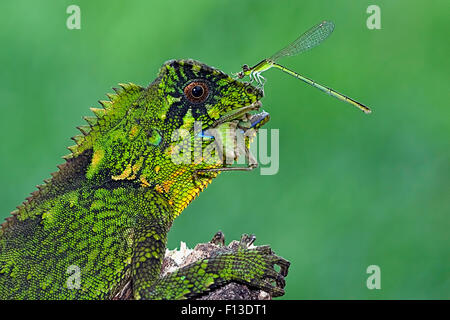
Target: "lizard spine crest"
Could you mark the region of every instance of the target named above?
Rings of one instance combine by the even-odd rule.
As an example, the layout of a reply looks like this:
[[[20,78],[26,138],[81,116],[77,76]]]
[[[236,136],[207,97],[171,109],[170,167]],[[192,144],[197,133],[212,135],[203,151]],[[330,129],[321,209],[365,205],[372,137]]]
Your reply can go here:
[[[90,108],[95,116],[86,116],[82,118],[89,124],[76,127],[81,133],[71,138],[76,144],[68,147],[70,153],[62,157],[67,162],[57,165],[58,170],[54,172],[50,173],[51,177],[43,180],[44,183],[36,186],[37,190],[34,191],[19,205],[10,214],[0,226],[0,236],[19,219],[21,218],[21,214],[29,209],[35,201],[45,200],[48,193],[54,183],[65,179],[76,171],[79,166],[77,162],[87,161],[86,156],[96,137],[105,131],[117,124],[126,112],[129,105],[130,100],[135,99],[144,88],[133,83],[119,83],[119,88],[112,88],[116,93],[113,94],[109,93],[106,94],[109,100],[98,100],[102,108]]]

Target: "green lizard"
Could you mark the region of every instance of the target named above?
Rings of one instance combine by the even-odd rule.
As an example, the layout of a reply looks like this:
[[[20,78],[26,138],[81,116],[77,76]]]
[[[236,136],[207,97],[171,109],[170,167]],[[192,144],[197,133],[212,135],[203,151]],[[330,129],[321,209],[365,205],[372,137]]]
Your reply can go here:
[[[156,79],[146,88],[133,84],[123,84],[114,94],[108,95],[111,101],[100,101],[104,108],[92,109],[96,117],[86,117],[88,125],[79,127],[81,134],[72,138],[76,143],[58,170],[13,213],[0,228],[0,299],[109,299],[115,297],[125,285],[131,285],[134,299],[175,299],[190,298],[232,281],[241,282],[279,296],[284,294],[284,278],[287,274],[289,262],[275,255],[268,246],[252,248],[244,244],[234,251],[221,253],[160,277],[161,264],[166,250],[167,234],[174,220],[184,209],[220,172],[237,168],[203,156],[190,163],[175,163],[172,157],[181,143],[172,137],[181,128],[191,133],[191,139],[196,139],[194,123],[201,121],[201,133],[208,128],[227,128],[230,124],[239,122],[240,127],[257,129],[268,121],[268,113],[249,114],[261,106],[262,91],[248,83],[236,80],[216,69],[192,60],[170,60],[162,66]],[[200,146],[203,152],[215,139],[202,139]],[[68,279],[78,274],[78,285],[73,286]],[[200,151],[191,146],[190,152]],[[276,271],[274,265],[280,265],[280,270]]]

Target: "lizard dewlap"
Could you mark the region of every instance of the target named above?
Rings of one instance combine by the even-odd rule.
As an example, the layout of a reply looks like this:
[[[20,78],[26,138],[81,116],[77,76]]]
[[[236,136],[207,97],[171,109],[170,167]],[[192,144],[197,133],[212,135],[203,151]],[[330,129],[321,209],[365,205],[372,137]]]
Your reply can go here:
[[[233,159],[246,152],[247,142],[242,149],[228,147],[221,149],[216,145],[228,140],[208,135],[208,130],[224,131],[233,129],[251,139],[259,128],[270,119],[265,112],[255,113],[261,106],[262,91],[248,83],[237,80],[214,68],[193,60],[170,60],[162,66],[156,79],[147,88],[132,83],[120,85],[115,94],[108,95],[110,101],[101,101],[102,108],[91,108],[95,116],[86,118],[87,125],[79,127],[81,134],[72,138],[75,142],[60,168],[7,218],[0,228],[0,299],[112,299],[126,286],[131,285],[134,299],[177,299],[194,297],[231,281],[241,282],[279,296],[284,294],[284,278],[287,274],[289,262],[275,255],[268,246],[253,248],[242,244],[239,248],[199,261],[160,277],[161,264],[166,250],[167,234],[175,219],[183,210],[220,172],[234,169],[231,165],[220,160],[218,154],[223,153]],[[174,161],[175,155],[181,155],[185,161]],[[281,267],[278,273],[274,268],[275,263]]]

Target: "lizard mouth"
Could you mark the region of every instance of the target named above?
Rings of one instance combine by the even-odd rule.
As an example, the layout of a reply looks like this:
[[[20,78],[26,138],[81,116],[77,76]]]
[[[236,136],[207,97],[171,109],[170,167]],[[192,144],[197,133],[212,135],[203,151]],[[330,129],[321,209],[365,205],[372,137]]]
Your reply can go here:
[[[242,155],[246,155],[249,168],[253,168],[257,166],[256,158],[251,153],[249,149],[250,144],[256,136],[259,129],[271,119],[269,113],[264,111],[258,112],[263,104],[259,100],[251,104],[234,110],[224,115],[211,126],[215,129],[215,134],[208,130],[201,132],[202,138],[212,139],[218,147],[221,164],[230,165]]]
[[[247,113],[242,117],[245,119],[242,119],[237,126],[245,131],[251,129],[257,130],[266,124],[270,119],[270,115],[267,111],[262,111],[262,112],[251,114],[252,113]]]
[[[245,132],[248,130],[253,129],[257,130],[269,121],[270,117],[269,113],[264,111],[257,113],[253,111],[259,111],[262,105],[262,103],[258,100],[251,104],[234,110],[224,115],[213,124],[212,127],[218,127],[225,123],[237,121],[237,127]]]

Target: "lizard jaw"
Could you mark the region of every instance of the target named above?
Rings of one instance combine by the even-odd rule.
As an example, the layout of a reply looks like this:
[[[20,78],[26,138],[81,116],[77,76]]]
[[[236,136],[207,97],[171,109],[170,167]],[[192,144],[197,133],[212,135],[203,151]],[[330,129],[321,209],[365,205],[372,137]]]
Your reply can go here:
[[[257,101],[251,104],[252,105],[247,106],[249,110],[244,113],[238,120],[240,120],[238,126],[241,129],[245,132],[248,130],[253,129],[256,131],[264,125],[270,120],[270,114],[264,110],[258,113],[251,113],[252,111],[259,110],[263,104],[259,101]]]
[[[211,127],[216,127],[224,123],[238,119],[240,119],[248,114],[252,111],[259,110],[259,109],[262,105],[262,103],[258,100],[249,105],[233,110],[227,113],[221,117],[216,121],[215,121]]]

